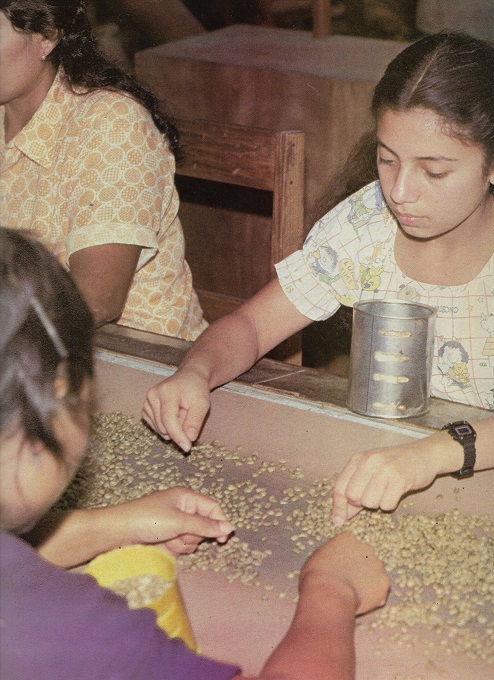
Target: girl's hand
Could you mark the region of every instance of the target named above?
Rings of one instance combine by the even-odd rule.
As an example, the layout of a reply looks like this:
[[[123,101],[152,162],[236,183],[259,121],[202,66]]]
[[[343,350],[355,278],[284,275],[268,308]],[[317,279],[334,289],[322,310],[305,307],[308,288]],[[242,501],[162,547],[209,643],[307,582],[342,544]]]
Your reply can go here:
[[[409,491],[426,487],[432,482],[440,470],[440,466],[429,443],[430,437],[400,446],[378,449],[354,454],[340,474],[335,484],[333,495],[333,522],[340,526],[353,517],[364,507],[389,511],[396,508],[402,496]]]
[[[209,497],[186,488],[177,486],[163,491],[159,491],[132,501],[101,510],[113,513],[112,522],[122,529],[122,545],[137,544],[155,544],[164,548],[175,555],[194,552],[201,541],[205,538],[212,538],[224,543],[235,528],[228,520],[218,503]]]
[[[49,513],[26,538],[35,546],[44,558],[63,568],[71,568],[87,562],[98,555],[123,546],[135,544],[155,544],[175,555],[193,552],[204,538],[212,538],[224,543],[234,529],[219,505],[214,499],[183,487],[178,486],[162,491],[158,491],[146,496],[114,506]]]
[[[210,391],[208,383],[195,371],[184,368],[178,370],[174,375],[155,386],[149,390],[143,407],[142,418],[147,424],[165,439],[172,440],[186,452],[190,450],[192,443],[197,437],[210,407]]]

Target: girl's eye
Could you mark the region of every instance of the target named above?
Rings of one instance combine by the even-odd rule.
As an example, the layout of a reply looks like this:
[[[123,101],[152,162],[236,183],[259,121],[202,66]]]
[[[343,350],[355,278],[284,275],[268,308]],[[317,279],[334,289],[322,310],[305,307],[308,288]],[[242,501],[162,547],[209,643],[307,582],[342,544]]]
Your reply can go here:
[[[447,173],[445,172],[434,173],[429,171],[426,171],[426,173],[430,178],[435,179],[440,179],[445,177]]]
[[[382,164],[391,164],[395,161],[393,159],[389,159],[379,156],[378,158],[378,162]]]

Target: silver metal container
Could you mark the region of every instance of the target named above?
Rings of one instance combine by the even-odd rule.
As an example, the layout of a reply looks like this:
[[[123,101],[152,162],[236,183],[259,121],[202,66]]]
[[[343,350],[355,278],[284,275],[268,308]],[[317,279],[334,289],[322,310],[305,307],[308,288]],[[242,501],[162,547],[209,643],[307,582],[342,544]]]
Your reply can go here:
[[[427,305],[416,303],[373,300],[357,302],[354,306],[347,405],[351,410],[364,415],[388,418],[404,418],[421,415],[428,410],[436,309]]]

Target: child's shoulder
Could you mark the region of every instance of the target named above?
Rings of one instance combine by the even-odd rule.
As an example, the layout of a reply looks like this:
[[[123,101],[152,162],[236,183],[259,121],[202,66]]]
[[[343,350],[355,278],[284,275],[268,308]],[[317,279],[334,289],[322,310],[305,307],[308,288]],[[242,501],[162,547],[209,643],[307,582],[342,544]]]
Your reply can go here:
[[[332,221],[334,217],[344,217],[350,213],[357,211],[363,214],[387,213],[388,209],[383,196],[380,185],[379,180],[375,180],[359,189],[355,192],[344,199],[322,217],[322,221]]]
[[[364,204],[377,210],[387,211],[387,206],[384,199],[379,180],[375,180],[355,192],[348,197],[347,202],[353,205],[361,202]]]
[[[324,216],[320,221],[322,227],[326,228],[337,223],[343,228],[346,226],[351,226],[358,229],[366,225],[373,228],[385,225],[389,223],[390,212],[384,199],[381,189],[379,181],[376,180],[353,193],[341,202]]]

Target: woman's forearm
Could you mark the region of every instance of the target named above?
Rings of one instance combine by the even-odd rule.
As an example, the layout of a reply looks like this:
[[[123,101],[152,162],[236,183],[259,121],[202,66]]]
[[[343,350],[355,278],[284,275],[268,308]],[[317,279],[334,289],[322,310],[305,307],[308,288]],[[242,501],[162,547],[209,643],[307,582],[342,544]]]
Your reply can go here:
[[[206,329],[194,343],[186,355],[180,367],[181,370],[191,370],[202,376],[206,381],[211,390],[230,381],[251,368],[258,358],[252,331],[247,321],[241,313],[236,312],[217,321]],[[247,343],[246,338],[250,338]]]

